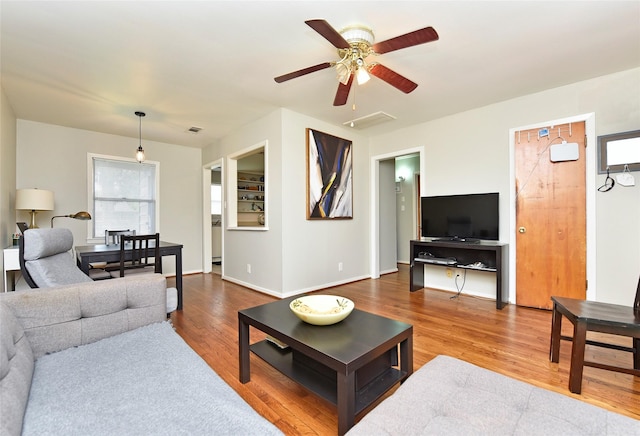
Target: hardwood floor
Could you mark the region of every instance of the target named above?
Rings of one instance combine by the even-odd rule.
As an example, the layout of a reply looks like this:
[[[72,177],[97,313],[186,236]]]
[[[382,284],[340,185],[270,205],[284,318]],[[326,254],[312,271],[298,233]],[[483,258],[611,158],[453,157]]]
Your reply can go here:
[[[377,280],[364,280],[332,288],[330,293],[344,296],[355,302],[356,308],[414,324],[414,371],[439,354],[446,354],[514,378],[636,418],[640,420],[640,377],[585,367],[582,395],[571,394],[568,389],[570,343],[563,341],[559,365],[549,362],[549,342],[551,326],[551,312],[509,305],[502,310],[496,310],[494,301],[462,295],[452,299],[453,294],[435,290],[408,291],[408,266],[400,265],[400,272],[383,276]],[[251,381],[243,386],[238,379],[238,310],[269,302],[277,299],[225,281],[215,274],[195,274],[184,277],[184,310],[171,315],[176,330],[213,369],[255,409],[288,435],[333,435],[337,433],[337,419],[335,407],[302,388],[252,354],[251,359]],[[632,367],[631,354],[587,346],[588,358]],[[251,329],[251,342],[263,339],[264,333]],[[569,333],[570,322],[563,322],[563,332]],[[615,342],[630,345],[630,341],[620,338]]]

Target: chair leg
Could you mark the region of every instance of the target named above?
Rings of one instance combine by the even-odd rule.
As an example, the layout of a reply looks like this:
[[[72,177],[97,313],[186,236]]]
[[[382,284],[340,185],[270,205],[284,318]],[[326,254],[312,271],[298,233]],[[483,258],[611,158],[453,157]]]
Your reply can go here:
[[[558,311],[555,302],[554,304],[552,315],[552,324],[550,346],[550,361],[554,363],[558,363],[559,361],[560,349],[561,335],[562,319],[563,315]]]
[[[569,381],[569,389],[572,393],[579,394],[581,393],[581,388],[584,365],[584,358],[586,339],[586,323],[578,321],[574,325],[574,331],[572,348]]]

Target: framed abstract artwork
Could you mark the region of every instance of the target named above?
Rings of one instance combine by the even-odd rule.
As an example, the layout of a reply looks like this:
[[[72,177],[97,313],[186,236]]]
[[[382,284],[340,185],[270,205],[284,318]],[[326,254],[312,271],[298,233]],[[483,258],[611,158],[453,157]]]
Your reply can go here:
[[[352,142],[348,140],[307,128],[306,132],[307,142],[307,220],[324,219],[353,219],[353,185],[352,162]]]

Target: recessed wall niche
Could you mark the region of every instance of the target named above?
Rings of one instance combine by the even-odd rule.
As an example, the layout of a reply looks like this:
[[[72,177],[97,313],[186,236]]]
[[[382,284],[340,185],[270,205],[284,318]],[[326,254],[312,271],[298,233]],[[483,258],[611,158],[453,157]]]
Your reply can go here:
[[[266,230],[268,225],[267,188],[268,184],[267,167],[267,141],[265,141],[228,156],[228,177],[226,203],[227,220],[229,229],[248,230]]]

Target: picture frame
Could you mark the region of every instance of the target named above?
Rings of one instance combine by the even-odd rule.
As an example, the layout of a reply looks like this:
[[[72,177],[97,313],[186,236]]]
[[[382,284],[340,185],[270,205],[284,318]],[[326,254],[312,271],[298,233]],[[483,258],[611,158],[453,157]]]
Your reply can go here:
[[[352,153],[352,141],[312,129],[306,128],[306,162],[307,168],[306,197],[306,219],[313,220],[353,219],[353,176]]]

